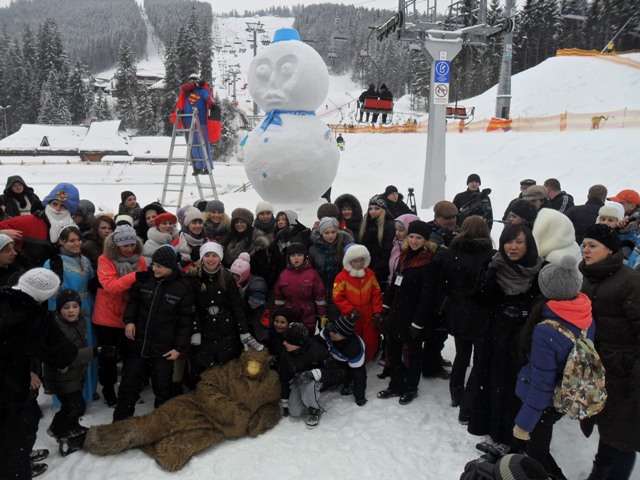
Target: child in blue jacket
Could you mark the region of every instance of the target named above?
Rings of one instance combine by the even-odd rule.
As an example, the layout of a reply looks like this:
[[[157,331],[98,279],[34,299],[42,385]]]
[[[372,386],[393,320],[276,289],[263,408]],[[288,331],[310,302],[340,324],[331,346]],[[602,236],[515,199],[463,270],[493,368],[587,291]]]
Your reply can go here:
[[[566,479],[550,452],[553,426],[564,415],[553,407],[554,390],[562,375],[573,344],[566,336],[551,325],[541,322],[551,319],[570,331],[577,339],[586,328],[588,338],[594,339],[595,325],[592,319],[591,302],[587,296],[579,291],[582,285],[582,276],[577,268],[577,259],[567,256],[557,263],[548,264],[540,271],[538,281],[540,289],[545,298],[535,306],[522,332],[521,343],[522,352],[527,355],[528,363],[519,371],[515,394],[524,402],[515,419],[513,434],[517,441],[525,442],[525,449],[527,454],[542,464],[546,471],[556,479]]]

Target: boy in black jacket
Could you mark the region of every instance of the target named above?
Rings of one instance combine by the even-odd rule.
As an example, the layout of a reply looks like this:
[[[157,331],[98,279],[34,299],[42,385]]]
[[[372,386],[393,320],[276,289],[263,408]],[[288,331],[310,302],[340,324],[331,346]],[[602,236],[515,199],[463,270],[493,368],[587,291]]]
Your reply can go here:
[[[339,317],[329,322],[326,326],[318,335],[326,344],[332,357],[336,360],[346,380],[345,384],[341,391],[342,395],[354,395],[357,406],[364,406],[367,402],[365,395],[366,387],[365,346],[363,341],[354,331],[354,325],[360,316],[358,310],[354,310],[346,316]]]
[[[131,352],[125,363],[121,382],[118,393],[118,403],[113,416],[114,422],[132,416],[144,381],[149,373],[155,398],[154,406],[158,407],[172,397],[173,363],[190,343],[194,319],[194,294],[195,288],[191,280],[178,268],[176,251],[170,245],[163,245],[153,253],[151,271],[137,273],[136,283],[132,286],[128,303],[124,313],[125,335],[130,340],[129,345]]]
[[[307,427],[311,429],[317,427],[321,415],[324,411],[319,402],[321,381],[331,384],[338,383],[341,373],[332,358],[324,341],[319,341],[317,337],[311,338],[307,329],[302,323],[292,322],[285,335],[284,346],[280,359],[279,372],[281,387],[281,403],[285,416],[300,417],[305,411],[308,412]]]

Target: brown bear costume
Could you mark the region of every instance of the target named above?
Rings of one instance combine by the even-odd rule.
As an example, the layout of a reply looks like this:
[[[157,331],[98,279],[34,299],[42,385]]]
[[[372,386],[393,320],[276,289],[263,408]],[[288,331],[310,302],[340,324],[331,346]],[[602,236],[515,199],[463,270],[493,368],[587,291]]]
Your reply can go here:
[[[276,425],[281,418],[280,399],[280,385],[277,373],[269,369],[267,351],[258,352],[251,349],[222,366],[215,366],[204,371],[195,390],[172,399],[146,416],[134,417],[111,424],[90,427],[83,447],[93,454],[108,455],[139,447],[158,462],[167,471],[178,471],[197,453],[225,439],[241,437],[247,434],[254,437],[265,432]]]

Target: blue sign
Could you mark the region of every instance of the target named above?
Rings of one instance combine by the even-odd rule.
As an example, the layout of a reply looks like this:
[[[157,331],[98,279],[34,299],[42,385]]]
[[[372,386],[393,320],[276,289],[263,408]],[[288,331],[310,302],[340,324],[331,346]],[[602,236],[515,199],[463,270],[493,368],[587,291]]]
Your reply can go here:
[[[450,83],[450,61],[438,60],[440,61],[435,61],[434,68],[434,77],[435,83]]]

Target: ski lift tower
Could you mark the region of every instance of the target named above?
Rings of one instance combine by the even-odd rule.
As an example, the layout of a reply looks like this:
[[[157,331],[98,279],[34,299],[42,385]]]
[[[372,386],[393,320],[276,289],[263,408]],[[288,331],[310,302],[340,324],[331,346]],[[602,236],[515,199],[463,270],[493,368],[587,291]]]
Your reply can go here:
[[[257,37],[258,33],[264,34],[265,32],[264,28],[264,24],[259,21],[257,22],[245,22],[247,26],[245,31],[253,34],[253,39],[251,40],[253,47],[253,56],[255,57],[257,54],[257,45],[258,41]],[[258,115],[259,109],[255,101],[253,103],[253,115]]]
[[[396,34],[398,40],[409,43],[409,48],[422,51],[430,65],[431,69],[429,100],[429,113],[426,160],[421,203],[421,208],[427,208],[445,198],[445,157],[446,107],[449,101],[450,68],[451,62],[464,46],[484,45],[487,36],[501,32],[505,26],[486,26],[486,0],[475,0],[474,17],[474,25],[448,30],[448,23],[436,21],[437,0],[427,0],[426,17],[419,18],[416,6],[417,0],[399,0],[399,7],[394,16],[382,25],[376,28],[376,38],[381,42],[392,33]]]

